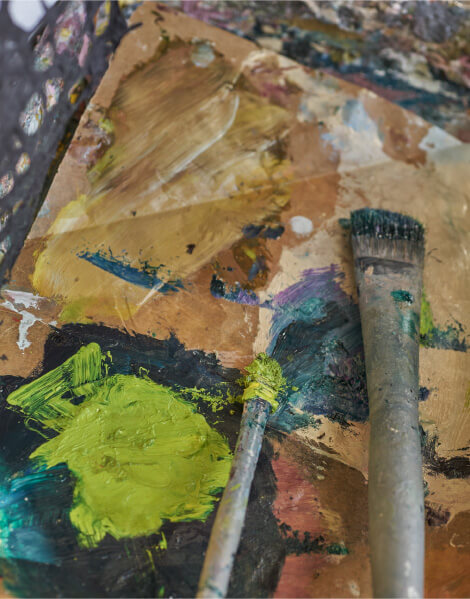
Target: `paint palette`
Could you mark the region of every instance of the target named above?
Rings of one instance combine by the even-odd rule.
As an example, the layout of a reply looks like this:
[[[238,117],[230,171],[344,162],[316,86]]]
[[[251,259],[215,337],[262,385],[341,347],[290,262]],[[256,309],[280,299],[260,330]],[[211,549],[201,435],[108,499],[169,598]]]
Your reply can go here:
[[[143,4],[131,18],[143,25],[126,36],[82,120],[2,296],[0,558],[6,591],[21,596],[194,596],[217,504],[227,479],[242,412],[235,400],[241,371],[259,351],[267,351],[280,362],[288,384],[281,409],[270,421],[251,495],[246,523],[229,591],[230,596],[324,597],[371,596],[367,535],[367,474],[368,410],[360,323],[354,288],[347,217],[351,210],[367,205],[408,213],[424,221],[428,238],[421,329],[421,411],[427,511],[427,595],[464,596],[470,592],[468,580],[470,523],[467,370],[466,203],[468,148],[449,134],[364,89],[299,64],[159,5]]]

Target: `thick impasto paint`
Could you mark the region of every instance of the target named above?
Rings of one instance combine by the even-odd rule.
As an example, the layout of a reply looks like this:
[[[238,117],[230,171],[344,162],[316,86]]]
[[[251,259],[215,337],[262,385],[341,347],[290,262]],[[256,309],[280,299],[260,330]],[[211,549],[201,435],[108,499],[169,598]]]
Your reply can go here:
[[[0,562],[6,586],[20,596],[50,596],[50,589],[61,589],[62,594],[148,596],[161,591],[164,595],[193,596],[213,521],[215,502],[227,479],[241,411],[229,398],[241,392],[236,383],[242,372],[223,368],[214,356],[186,350],[175,338],[161,341],[92,325],[67,326],[50,336],[45,346],[44,369],[33,381],[4,376],[1,429],[6,448],[1,457],[2,482],[0,508],[2,548]],[[335,554],[340,537],[329,538],[327,533],[303,541],[305,530],[289,533],[277,523],[273,509],[276,485],[271,463],[274,454],[268,438],[264,444],[248,509],[246,530],[241,541],[241,559],[237,561],[230,591],[235,596],[262,596],[266,588],[275,589],[280,566],[287,554]],[[113,565],[104,577],[96,563]],[[259,573],[255,580],[249,575],[254,566]],[[90,574],[81,580],[83,568]],[[218,404],[213,411],[213,397]]]
[[[77,480],[70,520],[77,530],[79,543],[84,546],[94,547],[108,534],[117,539],[152,534],[159,530],[164,520],[173,522],[205,519],[213,508],[215,495],[227,482],[230,465],[230,450],[224,438],[209,426],[202,415],[196,413],[195,408],[171,389],[155,383],[146,376],[108,375],[106,359],[97,344],[88,344],[56,369],[12,393],[7,399],[8,403],[19,408],[25,416],[27,425],[50,429],[56,434],[33,452],[29,458],[41,469],[65,464]]]
[[[272,416],[275,423],[283,430],[289,432],[298,427],[304,427],[309,423],[315,424],[315,415],[324,414],[341,422],[366,420],[368,412],[361,330],[358,308],[341,288],[340,281],[344,275],[334,265],[321,269],[304,271],[299,282],[276,295],[273,301],[274,314],[272,318],[270,352],[280,363],[290,388],[289,397],[282,411]]]

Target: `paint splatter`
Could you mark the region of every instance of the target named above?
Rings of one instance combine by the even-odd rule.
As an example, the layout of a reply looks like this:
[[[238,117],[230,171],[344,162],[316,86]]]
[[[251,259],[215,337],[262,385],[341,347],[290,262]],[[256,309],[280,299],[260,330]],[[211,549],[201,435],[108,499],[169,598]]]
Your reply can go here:
[[[284,407],[271,417],[272,426],[288,432],[315,422],[314,416],[321,414],[343,423],[347,421],[365,421],[368,416],[368,409],[362,339],[358,308],[342,289],[340,283],[344,276],[336,265],[329,267],[304,271],[300,281],[276,295],[272,302],[274,313],[271,326],[271,341],[268,352],[280,363],[289,388]]]
[[[44,427],[58,433],[34,451],[29,457],[43,468],[51,468],[65,463],[77,479],[70,519],[79,532],[79,543],[93,548],[108,534],[117,539],[151,534],[159,530],[164,520],[173,522],[205,519],[212,510],[216,495],[226,484],[230,470],[231,456],[228,444],[220,434],[210,427],[202,415],[197,413],[193,405],[185,401],[172,389],[156,383],[146,376],[118,375],[108,376],[105,356],[97,344],[91,343],[81,349],[61,366],[10,394],[7,400],[9,404],[20,408],[31,425]]]
[[[312,221],[308,218],[303,216],[295,216],[290,219],[289,223],[293,232],[297,235],[301,237],[307,236],[311,234],[313,230],[313,225]]]
[[[164,282],[159,274],[165,265],[153,266],[146,261],[140,263],[140,268],[133,267],[125,257],[118,257],[113,255],[112,251],[106,252],[102,249],[95,252],[82,251],[77,256],[100,268],[117,276],[126,281],[139,286],[157,290],[162,293],[175,292],[184,287],[180,280],[171,280]]]

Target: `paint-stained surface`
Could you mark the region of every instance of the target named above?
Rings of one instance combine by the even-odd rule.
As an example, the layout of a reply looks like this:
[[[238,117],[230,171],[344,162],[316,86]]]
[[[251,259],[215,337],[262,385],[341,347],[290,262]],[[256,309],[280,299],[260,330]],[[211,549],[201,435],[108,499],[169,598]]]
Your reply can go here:
[[[430,2],[415,0],[397,3],[387,2],[382,3],[365,0],[323,2],[314,0],[271,3],[246,0],[237,3],[237,7],[225,0],[216,0],[208,4],[202,0],[171,0],[171,4],[188,14],[248,39],[255,40],[261,46],[283,54],[311,68],[323,68],[341,78],[363,86],[421,116],[438,127],[442,127],[463,141],[470,141],[470,122],[466,108],[466,99],[470,82],[468,66],[470,19],[470,10],[467,2],[453,3],[439,0]]]
[[[245,367],[262,351],[276,359],[286,380],[278,411],[270,417],[248,507],[247,519],[228,595],[236,597],[369,597],[371,593],[367,535],[367,454],[369,427],[362,339],[347,220],[351,210],[367,206],[409,213],[424,223],[427,235],[423,298],[419,331],[417,313],[402,325],[420,338],[420,410],[426,495],[428,596],[469,596],[468,495],[470,419],[468,365],[468,149],[456,137],[369,90],[320,70],[311,70],[279,54],[185,16],[168,5],[139,6],[131,20],[144,23],[128,35],[82,120],[0,301],[0,434],[0,566],[8,592],[20,596],[194,596],[218,501],[225,483],[240,423],[239,380]],[[407,315],[410,290],[397,286],[391,298],[393,308]]]
[[[77,480],[74,492],[74,503],[69,519],[77,531],[79,545],[95,548],[107,533],[116,539],[147,535],[157,532],[165,519],[171,522],[204,520],[213,508],[214,496],[227,483],[230,466],[230,451],[226,440],[208,425],[202,415],[196,413],[194,407],[169,388],[156,384],[146,376],[108,375],[109,366],[97,343],[80,347],[78,352],[56,369],[11,393],[7,398],[7,403],[20,409],[28,424],[58,433],[36,449],[29,457],[40,471],[65,464]]]

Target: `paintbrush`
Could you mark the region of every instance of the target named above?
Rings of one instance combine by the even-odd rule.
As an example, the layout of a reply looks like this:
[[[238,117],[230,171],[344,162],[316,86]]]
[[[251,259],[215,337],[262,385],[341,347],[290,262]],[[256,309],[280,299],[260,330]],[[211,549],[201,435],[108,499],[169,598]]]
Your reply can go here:
[[[238,547],[243,526],[251,486],[263,439],[265,427],[270,413],[278,408],[277,396],[285,384],[281,368],[277,361],[262,353],[245,369],[247,373],[242,382],[245,388],[241,400],[245,403],[237,442],[228,483],[225,488],[217,513],[206,554],[197,594],[197,598],[218,597],[225,597],[227,590],[234,560]]]
[[[351,213],[352,241],[364,347],[371,430],[369,460],[369,529],[373,590],[375,597],[422,597],[424,572],[424,501],[421,451],[418,414],[418,400],[419,382],[418,370],[420,315],[424,250],[424,231],[422,225],[410,217],[387,211],[364,208]]]

